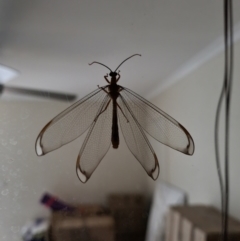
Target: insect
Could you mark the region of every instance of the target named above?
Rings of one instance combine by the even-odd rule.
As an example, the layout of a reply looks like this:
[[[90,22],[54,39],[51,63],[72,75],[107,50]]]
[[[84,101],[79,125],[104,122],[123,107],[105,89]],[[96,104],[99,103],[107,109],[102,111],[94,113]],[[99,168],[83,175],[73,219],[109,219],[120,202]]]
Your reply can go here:
[[[156,180],[159,174],[159,165],[157,157],[145,133],[147,133],[158,141],[172,148],[188,155],[192,155],[194,151],[194,143],[192,137],[184,127],[174,119],[145,99],[131,90],[117,84],[121,76],[117,71],[122,64],[129,59],[135,56],[142,56],[138,54],[134,54],[126,59],[113,71],[107,66],[99,62],[95,61],[88,65],[99,64],[109,69],[111,73],[105,75],[104,77],[108,84],[97,89],[78,101],[51,120],[42,130],[36,140],[36,151],[37,155],[43,155],[57,149],[79,137],[88,129],[87,135],[79,152],[76,164],[76,172],[79,179],[84,183],[88,180],[108,151],[112,142],[112,147],[117,149],[119,145],[119,124],[126,143],[129,149],[145,170],[152,179]]]

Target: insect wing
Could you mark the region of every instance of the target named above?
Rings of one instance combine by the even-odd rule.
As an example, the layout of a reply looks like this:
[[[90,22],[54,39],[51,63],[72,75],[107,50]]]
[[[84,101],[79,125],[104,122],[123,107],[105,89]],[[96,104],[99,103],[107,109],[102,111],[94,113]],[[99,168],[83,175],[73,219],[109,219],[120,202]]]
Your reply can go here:
[[[54,118],[43,128],[38,137],[36,141],[36,147],[35,145],[37,155],[43,155],[54,150],[59,148],[64,145],[72,141],[84,133],[90,126],[96,116],[99,109],[103,104],[103,101],[107,94],[103,90],[99,88],[86,96],[69,107]]]
[[[103,106],[99,109],[98,114],[98,118],[92,124],[90,128],[79,153],[76,165],[76,171],[79,178],[84,184],[90,177],[108,151],[111,143],[111,136],[112,114],[112,104],[108,105],[111,98],[107,95],[105,98]],[[106,107],[108,108],[105,111],[101,113]]]
[[[152,179],[156,180],[159,174],[159,166],[157,157],[152,147],[138,121],[134,115],[128,104],[121,95],[118,99],[118,103],[122,110],[123,111],[118,111],[118,113],[121,129],[126,143],[129,149],[136,158],[140,163]]]
[[[150,135],[158,141],[174,149],[189,155],[192,155],[194,152],[194,143],[192,138],[188,131],[179,123],[174,119],[154,105],[142,97],[131,90],[124,87],[122,87],[121,95],[127,103],[129,107],[143,129]]]

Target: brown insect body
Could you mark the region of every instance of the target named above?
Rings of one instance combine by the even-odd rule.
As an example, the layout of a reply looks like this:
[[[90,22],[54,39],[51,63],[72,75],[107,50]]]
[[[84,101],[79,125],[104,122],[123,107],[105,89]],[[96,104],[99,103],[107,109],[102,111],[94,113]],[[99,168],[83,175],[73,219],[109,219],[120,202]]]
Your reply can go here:
[[[109,92],[108,93],[110,96],[112,100],[113,107],[112,120],[112,131],[111,140],[113,148],[116,149],[118,148],[119,144],[118,118],[117,113],[117,99],[121,90],[121,88],[117,83],[120,78],[120,75],[115,72],[111,72],[110,74],[111,78],[111,81],[109,86],[108,87]],[[107,76],[105,76],[106,81],[107,80]],[[118,78],[115,77],[118,76]]]
[[[119,145],[119,137],[118,126],[117,111],[116,100],[114,100],[113,103],[113,109],[112,126],[112,134],[111,139],[112,145],[114,149],[117,149]]]

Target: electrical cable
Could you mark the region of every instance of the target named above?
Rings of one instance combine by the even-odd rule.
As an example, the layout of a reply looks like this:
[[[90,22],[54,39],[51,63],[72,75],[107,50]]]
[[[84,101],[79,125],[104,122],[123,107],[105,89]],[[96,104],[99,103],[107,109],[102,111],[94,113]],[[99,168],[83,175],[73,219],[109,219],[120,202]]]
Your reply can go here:
[[[229,201],[229,134],[230,112],[230,105],[232,84],[233,66],[233,57],[234,53],[233,42],[233,21],[232,0],[224,0],[224,43],[225,53],[224,76],[223,86],[222,88],[218,103],[217,108],[215,120],[215,149],[217,172],[218,176],[220,185],[221,197],[222,219],[222,241],[228,241],[228,223]],[[223,177],[220,163],[219,150],[218,136],[220,112],[224,96],[225,98],[225,159],[225,178],[223,182]]]

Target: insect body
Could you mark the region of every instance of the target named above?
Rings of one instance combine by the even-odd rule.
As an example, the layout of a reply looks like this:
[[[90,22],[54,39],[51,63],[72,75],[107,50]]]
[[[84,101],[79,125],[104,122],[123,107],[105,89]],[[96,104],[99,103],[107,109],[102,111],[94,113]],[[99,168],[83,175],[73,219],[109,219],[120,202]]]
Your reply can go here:
[[[129,149],[143,167],[149,176],[156,180],[159,174],[159,166],[157,157],[145,133],[146,132],[160,142],[172,148],[188,155],[192,155],[194,151],[194,143],[192,137],[182,125],[164,112],[131,90],[117,84],[120,78],[120,74],[116,71],[126,60],[139,54],[135,54],[124,60],[114,72],[108,67],[100,62],[94,62],[89,65],[96,63],[102,65],[110,70],[110,74],[111,80],[108,79],[108,75],[104,76],[105,80],[107,81],[108,85],[100,87],[65,110],[48,123],[41,131],[36,141],[36,149],[37,155],[43,155],[60,147],[72,141],[84,133],[88,129],[88,133],[85,139],[78,156],[76,166],[76,171],[80,180],[85,183],[90,177],[108,151],[111,143],[113,148],[117,149],[119,145],[119,124],[127,145]]]
[[[119,145],[119,136],[118,127],[117,108],[117,99],[121,90],[121,88],[117,83],[120,78],[120,75],[115,72],[111,72],[110,74],[111,78],[111,82],[110,83],[107,77],[108,77],[108,75],[104,76],[106,80],[110,85],[106,86],[108,87],[106,88],[102,88],[111,98],[108,103],[105,109],[107,108],[111,100],[112,100],[113,109],[112,114],[112,134],[111,139],[112,145],[114,149],[117,149]],[[109,92],[106,91],[107,88],[108,90]],[[118,79],[117,77],[118,75]]]

